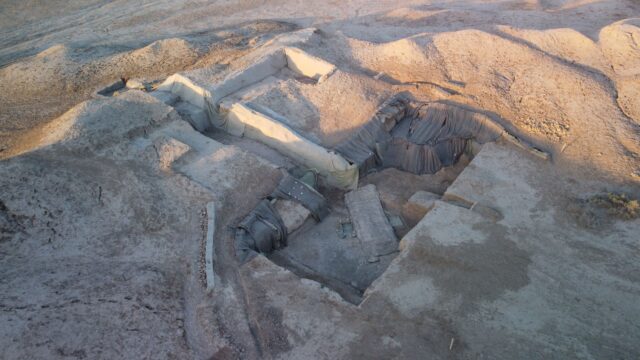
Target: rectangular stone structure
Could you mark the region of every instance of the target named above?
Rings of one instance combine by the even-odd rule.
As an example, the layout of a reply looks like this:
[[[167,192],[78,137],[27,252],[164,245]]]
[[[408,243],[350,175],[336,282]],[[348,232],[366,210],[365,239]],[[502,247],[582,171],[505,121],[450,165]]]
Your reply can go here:
[[[207,217],[207,230],[205,250],[206,252],[205,256],[206,278],[206,284],[208,290],[212,290],[215,285],[215,277],[213,268],[213,264],[215,255],[214,243],[215,227],[215,205],[213,202],[209,202],[206,207]]]
[[[382,207],[375,185],[371,184],[350,192],[345,195],[345,202],[358,237],[366,254],[371,257],[376,257],[389,254],[398,250],[398,242],[392,228]]]

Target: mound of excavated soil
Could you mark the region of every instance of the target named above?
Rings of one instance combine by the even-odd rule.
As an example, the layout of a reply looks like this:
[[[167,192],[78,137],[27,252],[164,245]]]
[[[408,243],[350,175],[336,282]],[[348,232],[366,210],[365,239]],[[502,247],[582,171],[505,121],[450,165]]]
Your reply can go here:
[[[347,74],[339,70],[325,81],[319,84],[306,84],[299,81],[291,80],[281,83],[275,88],[270,89],[267,93],[255,99],[255,102],[271,109],[277,109],[284,116],[290,119],[296,119],[301,123],[293,125],[297,130],[311,134],[322,144],[327,147],[333,147],[355,132],[368,121],[380,103],[390,96],[391,91],[381,83],[369,77],[359,75]]]
[[[179,38],[169,38],[155,41],[141,48],[113,45],[74,47],[61,44],[54,45],[30,58],[22,59],[0,69],[0,128],[0,156],[26,149],[24,139],[16,143],[15,137],[23,134],[58,116],[76,104],[87,99],[97,90],[121,78],[159,79],[193,66],[202,66],[212,63],[226,63],[236,58],[280,32],[291,29],[293,25],[276,22],[256,22],[225,32],[216,31]],[[26,134],[27,142],[32,135]]]
[[[548,30],[543,36],[528,36],[528,41],[540,43],[542,49],[552,38],[554,47],[548,52],[540,50],[537,45],[523,42],[511,38],[476,30],[465,30],[455,32],[417,35],[411,38],[380,44],[351,40],[350,45],[354,60],[363,66],[384,73],[402,83],[428,82],[457,91],[458,95],[450,96],[448,100],[487,110],[491,114],[502,119],[505,124],[551,149],[564,151],[563,157],[570,157],[572,163],[589,164],[600,169],[615,170],[623,173],[640,153],[637,120],[628,117],[618,103],[618,98],[626,105],[626,91],[616,97],[616,83],[606,76],[607,72],[603,72],[587,67],[607,62],[611,68],[611,52],[604,45],[602,51],[610,58],[588,54],[600,48],[592,41],[574,32],[562,30]],[[592,152],[596,147],[600,156],[593,158]],[[619,55],[615,61],[623,61],[626,57]],[[631,52],[633,47],[619,46]],[[571,54],[569,58],[561,57],[564,53]],[[520,34],[512,30],[513,37]],[[623,76],[622,84],[629,80]],[[574,65],[583,60],[584,65]],[[572,51],[578,47],[582,52]]]

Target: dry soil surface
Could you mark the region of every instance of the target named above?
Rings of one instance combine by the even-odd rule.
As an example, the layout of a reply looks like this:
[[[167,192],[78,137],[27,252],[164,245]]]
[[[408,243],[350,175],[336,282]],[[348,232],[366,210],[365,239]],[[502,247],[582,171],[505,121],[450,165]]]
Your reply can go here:
[[[204,1],[4,0],[0,10],[0,359],[132,358],[166,359],[289,358],[638,358],[640,354],[640,306],[626,300],[640,297],[638,218],[620,218],[607,211],[584,214],[589,198],[612,192],[640,198],[640,2],[628,0],[425,1],[419,0],[343,1]],[[199,138],[186,145],[148,136],[185,126],[178,113],[140,90],[109,98],[97,97],[96,91],[121,78],[137,78],[153,84],[176,72],[205,68],[214,80],[247,65],[247,58],[276,36],[310,26],[320,30],[302,49],[334,64],[340,69],[322,85],[288,81],[256,100],[300,118],[302,133],[331,148],[357,130],[389,94],[407,90],[417,99],[443,102],[481,111],[519,137],[551,154],[551,162],[527,162],[514,182],[531,182],[532,192],[525,200],[533,215],[505,219],[507,225],[486,230],[496,240],[460,254],[429,244],[420,256],[435,262],[433,253],[443,252],[433,269],[415,269],[414,275],[433,270],[449,302],[429,303],[432,286],[421,283],[358,307],[344,302],[336,294],[311,281],[301,279],[260,257],[243,267],[235,261],[231,227],[273,189],[281,174],[259,151],[231,140],[220,149]],[[203,288],[202,250],[206,202],[215,201],[218,212],[216,272],[220,281],[212,294]],[[488,287],[468,296],[467,279],[443,276],[450,269],[485,269],[496,281],[475,281]],[[509,298],[537,298],[535,311],[566,309],[542,319],[524,316],[522,307],[509,308]],[[504,237],[528,238],[534,232],[551,234],[541,244],[501,242]],[[447,183],[432,189],[413,176],[413,188],[442,193],[450,178],[440,175]],[[381,173],[368,180],[392,188],[393,181]],[[533,279],[542,293],[520,291]],[[548,273],[542,263],[559,272],[568,263],[567,275]],[[513,256],[483,267],[496,254]],[[388,199],[409,198],[407,191],[395,191]],[[504,302],[504,313],[482,306]],[[494,338],[479,336],[488,329],[501,329]],[[566,285],[575,286],[580,296],[567,296]],[[416,316],[412,308],[433,306]],[[421,242],[414,231],[407,242]]]

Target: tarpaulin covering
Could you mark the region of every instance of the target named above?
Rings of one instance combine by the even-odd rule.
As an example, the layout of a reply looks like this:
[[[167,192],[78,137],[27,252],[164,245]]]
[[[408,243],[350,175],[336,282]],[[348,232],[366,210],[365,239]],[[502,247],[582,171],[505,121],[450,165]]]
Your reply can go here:
[[[381,167],[392,167],[418,174],[433,174],[445,166],[453,165],[458,159],[465,149],[467,140],[457,138],[444,141],[434,145],[422,145],[413,143],[403,138],[392,138],[391,140],[383,144],[384,148],[381,151]]]
[[[287,234],[285,226],[282,220],[275,209],[271,206],[270,201],[265,199],[261,201],[258,205],[238,226],[235,233],[235,241],[236,253],[241,262],[248,259],[253,252],[268,253],[286,246],[287,244]]]
[[[280,182],[278,186],[272,195],[273,197],[297,201],[311,212],[312,216],[319,222],[329,214],[329,212],[326,200],[323,195],[301,181],[287,174]]]
[[[390,132],[396,125],[396,123],[406,115],[408,102],[403,96],[398,96],[392,98],[383,104],[371,120],[367,123],[355,134],[349,139],[336,147],[335,151],[339,153],[349,161],[360,169],[364,168],[374,167],[380,162],[375,150],[377,144],[385,143],[391,139]]]
[[[403,119],[403,121],[409,121],[409,126],[404,135],[394,129],[394,137],[405,137],[410,141],[417,144],[427,144],[434,145],[450,139],[473,139],[480,143],[484,143],[496,140],[502,133],[503,129],[487,117],[482,114],[451,105],[436,103],[428,103],[419,107],[411,117]],[[396,128],[400,131],[400,126]]]
[[[236,254],[241,261],[247,261],[254,253],[270,253],[287,245],[287,229],[282,219],[271,203],[271,199],[283,199],[296,201],[308,209],[316,220],[321,221],[330,213],[324,196],[308,185],[292,176],[287,174],[281,181],[270,197],[261,201],[255,209],[238,224],[235,234],[235,240]]]
[[[421,104],[414,109],[409,109],[408,101],[402,96],[392,99],[383,105],[371,121],[364,126],[358,133],[334,149],[359,168],[361,174],[365,174],[371,169],[381,167],[392,167],[417,174],[428,174],[435,173],[443,167],[454,164],[465,149],[468,141],[472,139],[480,143],[494,141],[499,138],[504,130],[484,115],[452,105],[436,103]]]

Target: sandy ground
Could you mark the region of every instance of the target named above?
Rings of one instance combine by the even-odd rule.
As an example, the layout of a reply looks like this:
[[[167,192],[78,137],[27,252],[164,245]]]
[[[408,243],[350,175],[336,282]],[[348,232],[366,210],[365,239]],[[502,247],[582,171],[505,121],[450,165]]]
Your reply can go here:
[[[619,0],[533,1],[304,1],[5,1],[0,4],[0,267],[0,359],[57,358],[463,358],[637,358],[640,354],[640,308],[630,300],[640,295],[638,227],[640,221],[588,213],[584,200],[597,193],[622,192],[640,198],[640,11],[640,2]],[[458,253],[437,247],[412,231],[406,241],[424,252],[396,263],[397,272],[379,282],[399,285],[404,266],[426,278],[391,294],[379,286],[366,306],[354,307],[315,283],[299,279],[261,257],[242,268],[234,258],[231,227],[274,187],[281,173],[259,149],[224,138],[222,149],[199,141],[183,145],[147,139],[183,122],[175,111],[140,91],[108,99],[95,97],[95,91],[122,77],[159,81],[176,72],[205,69],[213,80],[248,64],[241,57],[252,54],[276,35],[311,26],[321,31],[302,49],[337,65],[340,70],[325,83],[314,85],[287,80],[255,100],[299,120],[299,131],[327,146],[333,146],[358,129],[388,94],[404,90],[423,100],[437,100],[480,110],[516,135],[552,154],[552,162],[513,161],[514,174],[489,161],[516,191],[526,190],[521,213],[516,202],[492,199],[514,213],[497,229],[488,230],[487,248],[466,247]],[[220,210],[217,268],[221,283],[213,294],[204,292],[200,259],[203,235],[203,209],[209,200]],[[465,264],[489,277],[504,273],[481,289],[452,285],[447,279],[466,283],[456,268]],[[466,259],[442,271],[427,254],[440,251],[443,259]],[[516,259],[485,267],[474,251],[487,257],[504,256]],[[379,174],[369,181],[389,185],[392,181]],[[483,332],[499,332],[500,338],[482,338]],[[177,162],[182,147],[193,150]],[[443,292],[450,302],[432,296]],[[426,223],[440,224],[437,214]],[[487,195],[501,192],[488,186]]]

